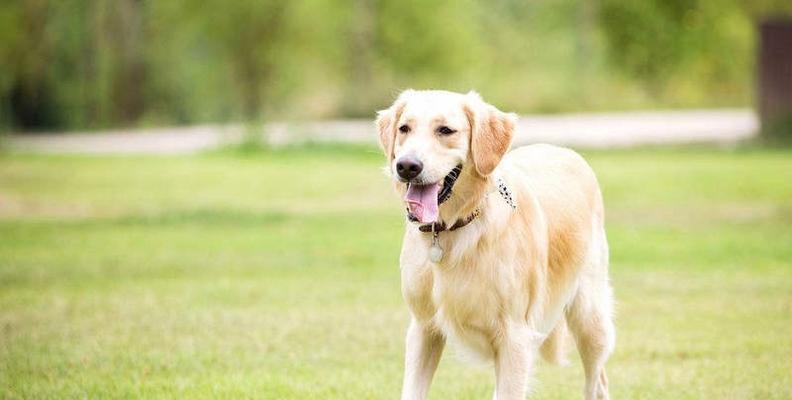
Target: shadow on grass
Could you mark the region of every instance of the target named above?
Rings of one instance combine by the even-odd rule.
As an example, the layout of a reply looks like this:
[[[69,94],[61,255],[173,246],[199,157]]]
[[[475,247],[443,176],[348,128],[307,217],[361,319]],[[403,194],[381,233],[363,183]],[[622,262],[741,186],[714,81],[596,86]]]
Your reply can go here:
[[[133,215],[114,218],[102,221],[95,221],[113,225],[125,226],[134,225],[142,225],[146,226],[191,224],[249,226],[265,226],[284,223],[299,217],[287,213],[275,211],[259,212],[224,209],[198,209],[196,210],[179,210],[147,215]]]

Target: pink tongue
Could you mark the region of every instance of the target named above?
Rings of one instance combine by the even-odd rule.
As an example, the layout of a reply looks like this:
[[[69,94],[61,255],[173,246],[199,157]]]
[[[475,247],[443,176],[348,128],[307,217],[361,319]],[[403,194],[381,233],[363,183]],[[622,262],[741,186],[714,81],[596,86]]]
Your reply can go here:
[[[408,207],[411,213],[422,223],[436,222],[438,218],[438,195],[440,188],[440,184],[425,185],[421,186],[417,185],[409,184],[404,200],[408,203]]]

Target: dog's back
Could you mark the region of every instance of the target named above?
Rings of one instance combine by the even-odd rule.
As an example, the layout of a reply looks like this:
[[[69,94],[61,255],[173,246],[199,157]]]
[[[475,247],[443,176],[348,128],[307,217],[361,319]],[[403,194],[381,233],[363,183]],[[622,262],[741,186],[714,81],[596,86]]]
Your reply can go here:
[[[552,145],[538,144],[515,149],[505,156],[500,167],[516,185],[527,191],[523,196],[533,196],[538,202],[546,221],[548,233],[548,255],[547,288],[550,292],[549,299],[566,302],[576,295],[578,281],[582,276],[607,274],[607,254],[604,261],[602,252],[608,253],[604,233],[604,214],[602,197],[595,174],[584,159],[574,151]],[[541,355],[549,362],[564,364],[566,360],[565,355],[569,336],[565,318],[561,317],[540,348]]]
[[[532,196],[536,198],[541,208],[548,226],[549,253],[548,257],[550,272],[560,274],[572,272],[583,263],[592,234],[592,229],[601,229],[604,222],[604,215],[601,195],[595,174],[584,159],[574,151],[564,148],[543,144],[538,144],[518,148],[510,152],[504,157],[501,167],[506,174],[512,175],[510,179],[525,191],[524,196]],[[564,271],[570,267],[573,271]]]

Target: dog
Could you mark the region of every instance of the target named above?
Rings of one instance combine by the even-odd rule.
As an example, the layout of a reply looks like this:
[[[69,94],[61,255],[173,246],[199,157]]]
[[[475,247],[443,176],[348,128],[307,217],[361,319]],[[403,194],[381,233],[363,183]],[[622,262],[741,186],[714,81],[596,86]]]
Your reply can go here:
[[[595,174],[583,158],[572,150],[544,144],[526,146],[509,151],[518,116],[500,111],[473,92],[465,94],[434,90],[423,91],[407,90],[401,93],[390,108],[378,112],[376,123],[380,145],[387,158],[386,171],[405,204],[407,219],[400,259],[402,294],[412,316],[407,333],[402,399],[425,399],[447,340],[460,345],[463,349],[495,364],[496,380],[494,400],[521,400],[526,397],[531,370],[538,354],[549,361],[562,362],[568,331],[573,336],[585,371],[584,399],[609,399],[605,363],[615,345],[612,290],[608,276],[608,247],[604,225],[603,199]]]

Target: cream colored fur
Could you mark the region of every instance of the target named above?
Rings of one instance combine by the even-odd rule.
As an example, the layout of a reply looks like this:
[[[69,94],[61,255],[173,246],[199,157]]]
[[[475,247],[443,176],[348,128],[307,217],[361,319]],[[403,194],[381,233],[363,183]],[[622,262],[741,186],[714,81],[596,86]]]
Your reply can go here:
[[[604,365],[615,344],[615,333],[612,318],[612,293],[608,278],[608,254],[601,193],[594,172],[579,155],[570,150],[548,145],[532,145],[507,152],[517,116],[501,112],[481,99],[476,93],[460,94],[441,91],[405,91],[389,109],[380,112],[377,121],[382,147],[388,159],[387,173],[392,176],[397,192],[402,196],[407,186],[396,179],[395,164],[404,154],[417,157],[425,164],[419,179],[425,184],[439,181],[458,164],[465,166],[449,200],[440,205],[440,218],[449,225],[479,208],[481,213],[472,223],[458,230],[440,233],[439,241],[446,254],[438,265],[427,259],[432,234],[420,232],[416,223],[407,222],[400,259],[403,295],[412,316],[406,339],[405,370],[402,399],[426,399],[431,381],[447,340],[494,362],[496,377],[495,400],[522,400],[527,395],[529,378],[537,353],[555,361],[563,358],[563,345],[568,325],[582,359],[586,377],[584,399],[608,399],[608,388]],[[513,210],[493,188],[495,176],[502,177],[515,197],[518,207]],[[457,133],[440,135],[438,126],[453,128]],[[398,131],[401,125],[409,125],[409,134]]]

